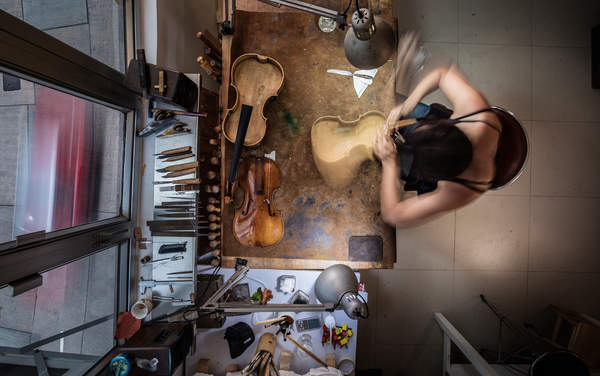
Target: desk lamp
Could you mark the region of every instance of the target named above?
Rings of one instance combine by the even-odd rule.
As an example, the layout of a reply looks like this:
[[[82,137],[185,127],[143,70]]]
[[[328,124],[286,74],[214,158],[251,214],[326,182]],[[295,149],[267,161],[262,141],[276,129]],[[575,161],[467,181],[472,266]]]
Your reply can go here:
[[[344,44],[344,48],[347,59],[352,65],[361,69],[374,69],[384,64],[389,58],[394,50],[396,43],[396,39],[395,34],[391,26],[380,17],[372,15],[369,9],[365,8],[359,8],[358,4],[358,0],[356,0],[356,10],[353,14],[351,20],[351,27],[346,33]],[[347,24],[346,21],[346,12],[350,6],[350,2],[344,12],[340,12],[300,1],[296,0],[258,0],[276,7],[285,6],[326,17],[333,19],[338,24],[339,28],[343,30]]]

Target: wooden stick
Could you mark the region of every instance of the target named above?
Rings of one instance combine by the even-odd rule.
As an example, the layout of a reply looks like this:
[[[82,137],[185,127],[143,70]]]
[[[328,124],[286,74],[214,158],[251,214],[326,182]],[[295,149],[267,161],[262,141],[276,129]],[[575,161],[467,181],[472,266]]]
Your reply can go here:
[[[284,317],[279,317],[277,318],[269,319],[257,322],[254,324],[257,325],[265,324],[281,321],[285,319]]]
[[[196,36],[199,39],[218,54],[218,55],[222,56],[222,50],[220,44],[216,38],[209,32],[206,30],[203,32],[198,32]]]
[[[287,334],[283,333],[285,339],[288,339],[302,350],[316,361],[326,368],[328,367],[326,363],[319,358],[313,353],[298,342],[291,337],[286,335]]]
[[[221,76],[221,70],[214,66],[211,66],[207,59],[201,56],[197,57],[197,61],[205,71],[209,72],[214,75],[218,77],[219,76]]]

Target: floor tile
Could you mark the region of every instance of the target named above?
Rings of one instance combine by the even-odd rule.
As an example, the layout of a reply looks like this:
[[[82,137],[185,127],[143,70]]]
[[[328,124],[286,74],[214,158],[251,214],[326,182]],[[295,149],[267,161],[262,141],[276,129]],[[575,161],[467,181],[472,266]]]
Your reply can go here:
[[[90,56],[90,30],[88,24],[82,24],[80,25],[69,26],[58,28],[52,29],[47,31],[47,33],[59,40],[80,51]]]
[[[34,85],[29,81],[24,80],[20,79],[20,90],[10,91],[3,91],[3,78],[5,74],[0,74],[0,106],[11,105],[15,105],[34,104],[35,100]]]
[[[527,305],[528,313],[527,321],[532,323],[543,334],[547,335],[551,333],[554,316],[547,308],[551,304],[581,313],[587,314],[600,320],[600,294],[597,288],[600,284],[600,273],[567,273],[545,272],[529,272],[528,299]]]
[[[14,206],[0,206],[0,243],[6,242],[10,241],[14,239],[12,235],[13,234],[14,212]]]
[[[24,20],[37,28],[43,30],[86,23],[88,22],[87,15],[86,0],[23,0],[23,6]]]
[[[531,65],[531,47],[517,46],[459,44],[459,65],[469,80],[487,99],[491,105],[496,105],[507,109],[514,113],[520,120],[532,120],[531,87],[532,78]]]
[[[119,71],[125,72],[125,63],[123,54],[124,46],[124,29],[122,13],[122,8],[115,1],[93,0],[87,0],[89,17],[91,56]]]
[[[15,197],[17,173],[17,160],[19,153],[19,144],[20,138],[24,137],[26,132],[27,116],[27,106],[0,106],[0,125],[2,128],[3,136],[0,141],[0,160],[3,162],[0,165],[0,205],[15,205]]]
[[[596,0],[579,0],[575,3],[568,0],[555,0],[551,1],[541,0],[533,0],[533,41],[535,45],[542,46],[552,46],[581,47],[591,45],[590,34],[590,29],[598,24],[600,17],[600,3]]]
[[[414,271],[380,270],[379,275],[378,302],[376,311],[377,319],[376,341],[378,347],[383,345],[426,344],[442,344],[441,331],[432,316],[436,312],[446,313],[450,308],[452,287],[452,271]]]
[[[536,141],[533,148],[533,156],[534,170],[532,184],[532,191],[533,195],[576,196],[600,196],[600,175],[594,172],[600,171],[600,123],[565,123],[535,122],[535,135]]]
[[[426,58],[422,72],[417,74],[413,83],[413,88],[419,83],[422,78],[436,68],[441,67],[447,67],[458,62],[458,44],[454,43],[446,43],[424,42],[423,47],[425,52]],[[444,94],[439,89],[422,98],[422,102],[427,104],[436,103],[440,103],[452,109],[452,104]]]
[[[402,345],[398,346],[381,346],[377,352],[377,364],[383,371],[383,375],[388,376],[439,376],[442,372],[442,352],[443,350],[441,345]]]
[[[532,197],[530,235],[530,253],[529,270],[536,271],[600,272],[600,253],[597,248],[600,243],[600,233],[597,228],[600,221],[600,198],[582,198]]]
[[[517,180],[508,185],[498,190],[488,190],[485,195],[517,195],[526,196],[531,194],[532,163],[533,146],[534,142],[533,137],[533,122],[529,121],[521,121],[527,134],[529,145],[528,156],[523,170]]]
[[[370,315],[368,319],[362,319],[358,321],[357,359],[357,368],[371,368],[376,367],[375,361],[376,343],[376,335],[377,315],[374,310],[377,308],[378,276],[379,270],[360,270],[361,282],[365,284],[368,294],[368,304],[371,310]]]
[[[492,0],[459,0],[459,42],[466,43],[500,44],[523,45],[531,45],[531,6],[530,1],[512,0],[507,0],[500,2]]]
[[[533,74],[533,106],[534,120],[563,121],[600,121],[600,113],[597,109],[600,103],[600,90],[591,89],[591,60],[589,48],[573,48],[533,47],[533,64],[535,68]]]
[[[421,40],[429,42],[457,42],[457,0],[440,1],[432,0],[393,0],[394,15],[398,18],[399,31],[412,30],[420,31],[421,35]]]
[[[529,196],[500,196],[484,195],[473,203],[457,211],[456,222],[455,270],[462,270],[526,271],[528,255],[529,207]]]
[[[484,348],[493,350],[497,349],[498,339],[499,319],[481,300],[480,293],[513,323],[521,325],[525,321],[526,311],[527,272],[466,271],[456,271],[454,281],[453,308],[447,318],[476,349]],[[514,339],[514,335],[504,326],[503,331],[503,344],[509,346]]]
[[[22,10],[22,1],[20,0],[0,0],[0,9],[20,19],[24,18],[23,17]]]
[[[422,225],[412,227],[396,229],[396,244],[397,256],[394,268],[399,269],[448,270],[452,270],[454,261],[454,243],[455,221],[455,213],[451,212],[443,215]]]

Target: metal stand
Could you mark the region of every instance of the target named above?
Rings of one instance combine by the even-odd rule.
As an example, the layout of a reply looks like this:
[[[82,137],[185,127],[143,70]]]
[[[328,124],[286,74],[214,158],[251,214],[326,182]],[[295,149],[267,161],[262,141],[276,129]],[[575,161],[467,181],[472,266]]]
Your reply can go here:
[[[493,304],[487,300],[483,294],[480,294],[480,298],[485,305],[492,311],[499,321],[497,342],[496,361],[497,364],[507,364],[508,359],[520,359],[530,364],[536,357],[533,353],[533,348],[536,342],[528,331],[520,326],[515,324],[506,316]],[[528,343],[521,348],[505,355],[504,356],[502,348],[503,328],[505,327],[520,338],[526,339]],[[525,351],[529,351],[531,355],[523,355]],[[494,353],[491,349],[487,351]],[[482,348],[482,352],[486,351]]]

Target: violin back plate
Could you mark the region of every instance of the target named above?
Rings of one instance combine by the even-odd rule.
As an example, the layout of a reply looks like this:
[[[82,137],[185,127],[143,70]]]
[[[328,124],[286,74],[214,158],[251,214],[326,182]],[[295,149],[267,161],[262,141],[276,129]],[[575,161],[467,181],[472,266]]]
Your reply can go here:
[[[283,86],[284,72],[280,63],[273,58],[249,52],[238,57],[232,65],[231,84],[235,91],[236,99],[233,107],[228,109],[223,120],[223,133],[230,142],[235,143],[240,114],[241,104],[251,105],[254,109],[252,113],[244,143],[245,146],[254,146],[261,142],[265,134],[267,125],[267,119],[264,115],[264,107],[269,100],[277,96]]]
[[[316,120],[311,129],[311,142],[314,161],[322,177],[329,186],[341,188],[351,183],[362,163],[369,160],[374,160],[372,149],[372,144],[378,128],[384,124],[386,120],[384,114],[378,111],[368,111],[353,121],[345,121],[338,116],[325,116]]]

